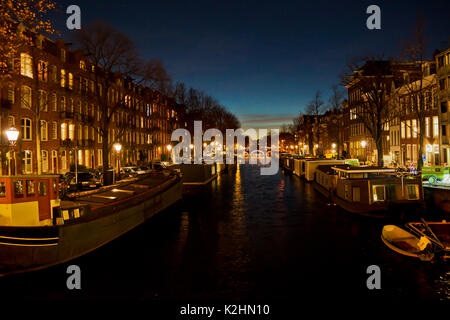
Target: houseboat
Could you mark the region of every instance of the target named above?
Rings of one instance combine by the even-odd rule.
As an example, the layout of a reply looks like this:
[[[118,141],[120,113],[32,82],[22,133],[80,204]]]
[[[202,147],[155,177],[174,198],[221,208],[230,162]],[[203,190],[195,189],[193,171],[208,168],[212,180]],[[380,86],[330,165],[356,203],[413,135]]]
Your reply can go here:
[[[358,165],[358,159],[347,159],[343,160],[337,159],[324,159],[309,157],[294,157],[288,158],[282,162],[282,166],[288,171],[298,176],[303,178],[307,181],[311,182],[314,181],[315,173],[318,166],[323,165],[330,165],[351,164]]]
[[[294,155],[290,154],[281,154],[279,159],[281,167],[284,171],[285,172],[291,174],[294,172]]]
[[[16,176],[0,177],[0,275],[4,275],[35,270],[66,262],[83,255],[107,243],[139,225],[154,215],[181,199],[181,176],[171,171],[167,170],[163,172],[149,174],[140,178],[134,178],[123,183],[77,194],[68,201],[61,201],[58,197],[58,176]]]
[[[395,169],[388,168],[340,165],[338,166],[319,166],[316,171],[315,188],[334,202],[341,207],[350,212],[377,217],[385,217],[389,209],[395,208],[399,204],[402,208],[423,206],[423,194],[422,181],[420,176],[396,176]]]

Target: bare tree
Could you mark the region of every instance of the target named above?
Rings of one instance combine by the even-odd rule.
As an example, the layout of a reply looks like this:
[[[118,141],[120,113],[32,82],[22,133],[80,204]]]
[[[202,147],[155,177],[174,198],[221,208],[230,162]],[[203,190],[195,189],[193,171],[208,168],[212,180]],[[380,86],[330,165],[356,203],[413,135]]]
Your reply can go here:
[[[374,56],[364,59],[358,59],[348,65],[348,73],[342,79],[343,83],[348,87],[358,91],[358,103],[351,109],[351,113],[361,122],[374,141],[377,151],[378,157],[377,162],[378,166],[383,166],[383,139],[384,131],[389,122],[393,119],[395,112],[394,106],[391,99],[392,88],[394,87],[394,74],[391,61]]]
[[[19,49],[26,48],[24,53],[28,54],[30,58],[25,64],[30,64],[31,72],[27,76],[32,78],[32,84],[33,92],[21,93],[21,105],[31,111],[34,116],[35,125],[37,174],[42,174],[41,148],[41,126],[43,125],[40,118],[41,112],[47,108],[47,96],[44,90],[40,90],[42,82],[48,81],[47,77],[48,73],[45,54],[43,46],[45,38],[43,34],[50,35],[56,33],[51,22],[47,17],[55,8],[55,3],[51,0],[37,1],[39,0],[29,0],[25,1],[4,1],[0,7],[2,11],[2,15],[6,12],[8,13],[7,17],[3,16],[0,20],[5,32],[13,32],[13,38],[9,40],[3,38],[7,34],[0,32],[2,36],[2,43],[0,51],[0,65],[2,65],[1,61],[5,58],[3,51],[5,47],[11,49],[10,53],[5,56],[12,59]],[[13,59],[12,66],[20,70],[20,57]],[[8,74],[4,74],[5,70],[4,68],[0,71],[3,79],[8,78]]]
[[[431,74],[431,65],[430,60],[425,60],[425,40],[423,32],[424,27],[424,23],[423,19],[419,17],[413,34],[405,46],[402,52],[402,56],[403,60],[412,63],[413,67],[405,70],[403,86],[396,90],[399,116],[410,114],[418,121],[418,129],[413,127],[411,130],[416,130],[419,139],[418,158],[418,167],[419,171],[423,167],[424,139],[426,132],[426,117],[429,116],[432,106],[433,87],[436,85],[436,80],[435,75]]]
[[[326,124],[333,128],[336,133],[337,131],[337,147],[336,151],[338,156],[340,155],[341,145],[342,145],[341,136],[339,131],[343,124],[342,122],[343,104],[345,94],[344,90],[340,89],[338,85],[332,85],[332,93],[328,100],[329,110],[331,113],[331,123]]]
[[[172,80],[165,68],[162,61],[159,59],[150,59],[150,60],[143,62],[139,69],[140,77],[139,84],[142,84],[151,89],[159,92],[165,95],[172,95]]]
[[[323,112],[324,104],[324,103],[321,97],[321,93],[318,89],[315,94],[313,99],[307,104],[306,109],[306,114],[313,116],[314,121],[313,124],[313,130],[315,143],[318,144],[319,143],[320,135],[320,123],[319,119]],[[316,153],[317,152],[320,151],[314,149]]]
[[[95,96],[100,113],[100,126],[95,128],[102,138],[102,154],[103,170],[104,176],[109,167],[109,154],[114,143],[121,138],[126,131],[131,116],[126,113],[129,111],[126,105],[125,96],[126,89],[121,81],[122,79],[131,78],[139,76],[142,64],[139,58],[138,50],[132,40],[109,24],[105,22],[98,21],[81,29],[75,34],[74,39],[79,48],[84,52],[95,67]],[[120,128],[115,140],[108,138],[113,116],[119,114],[123,115]],[[117,99],[113,91],[117,92]]]

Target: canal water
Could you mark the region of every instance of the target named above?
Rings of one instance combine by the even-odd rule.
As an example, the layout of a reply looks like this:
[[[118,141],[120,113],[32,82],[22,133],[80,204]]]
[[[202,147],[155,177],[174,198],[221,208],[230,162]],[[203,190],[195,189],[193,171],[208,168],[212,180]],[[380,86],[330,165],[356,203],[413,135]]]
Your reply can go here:
[[[297,301],[301,304],[309,301],[362,300],[450,300],[450,265],[442,263],[428,263],[397,255],[388,249],[381,241],[380,235],[383,224],[399,221],[381,221],[354,215],[328,203],[311,185],[295,176],[283,175],[261,176],[259,166],[241,165],[235,170],[222,175],[197,194],[187,196],[179,203],[120,238],[93,252],[66,264],[30,273],[0,278],[1,297],[35,299],[140,299],[156,301],[221,301],[248,300],[269,302],[280,301]],[[73,263],[81,268],[82,290],[68,290],[66,286],[66,269]],[[367,267],[371,265],[378,265],[381,271],[381,290],[367,290]]]

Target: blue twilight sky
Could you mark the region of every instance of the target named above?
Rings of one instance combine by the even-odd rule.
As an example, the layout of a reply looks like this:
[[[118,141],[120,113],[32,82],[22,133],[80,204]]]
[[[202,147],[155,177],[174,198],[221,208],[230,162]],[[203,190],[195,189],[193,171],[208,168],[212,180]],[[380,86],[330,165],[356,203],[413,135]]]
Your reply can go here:
[[[284,123],[292,123],[291,119],[302,110],[318,89],[322,91],[325,101],[330,93],[331,86],[339,82],[338,75],[345,69],[346,61],[356,55],[372,52],[394,55],[399,53],[401,41],[410,35],[420,12],[426,22],[426,33],[430,57],[434,50],[442,46],[443,41],[450,40],[450,1],[262,1],[194,1],[147,0],[143,1],[66,0],[58,2],[63,11],[59,15],[56,26],[67,40],[70,34],[65,27],[65,8],[71,4],[79,4],[82,14],[82,25],[96,19],[108,21],[135,40],[144,57],[162,59],[173,79],[184,82],[189,86],[202,90],[215,97],[239,118],[243,127],[277,127]],[[367,30],[366,25],[366,7],[376,3],[381,9],[381,30]]]

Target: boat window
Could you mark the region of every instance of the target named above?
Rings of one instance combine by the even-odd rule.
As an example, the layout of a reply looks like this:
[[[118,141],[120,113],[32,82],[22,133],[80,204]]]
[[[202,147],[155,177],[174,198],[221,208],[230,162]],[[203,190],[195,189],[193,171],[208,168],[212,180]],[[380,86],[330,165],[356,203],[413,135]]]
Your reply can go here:
[[[0,197],[5,197],[6,195],[6,183],[4,182],[0,182]]]
[[[353,202],[359,202],[360,200],[360,187],[352,187],[352,190]]]
[[[35,184],[34,180],[26,180],[27,196],[34,196],[35,194]]]
[[[408,198],[410,200],[417,200],[419,198],[418,195],[418,185],[409,184],[408,186],[407,184]]]
[[[14,182],[14,191],[15,197],[23,197],[24,193],[24,188],[23,181],[21,180],[17,180],[15,181]]]
[[[39,182],[38,189],[39,196],[46,196],[47,194],[47,186],[46,182]]]
[[[385,201],[385,186],[383,185],[374,185],[373,188],[373,200],[376,202],[381,201]]]

